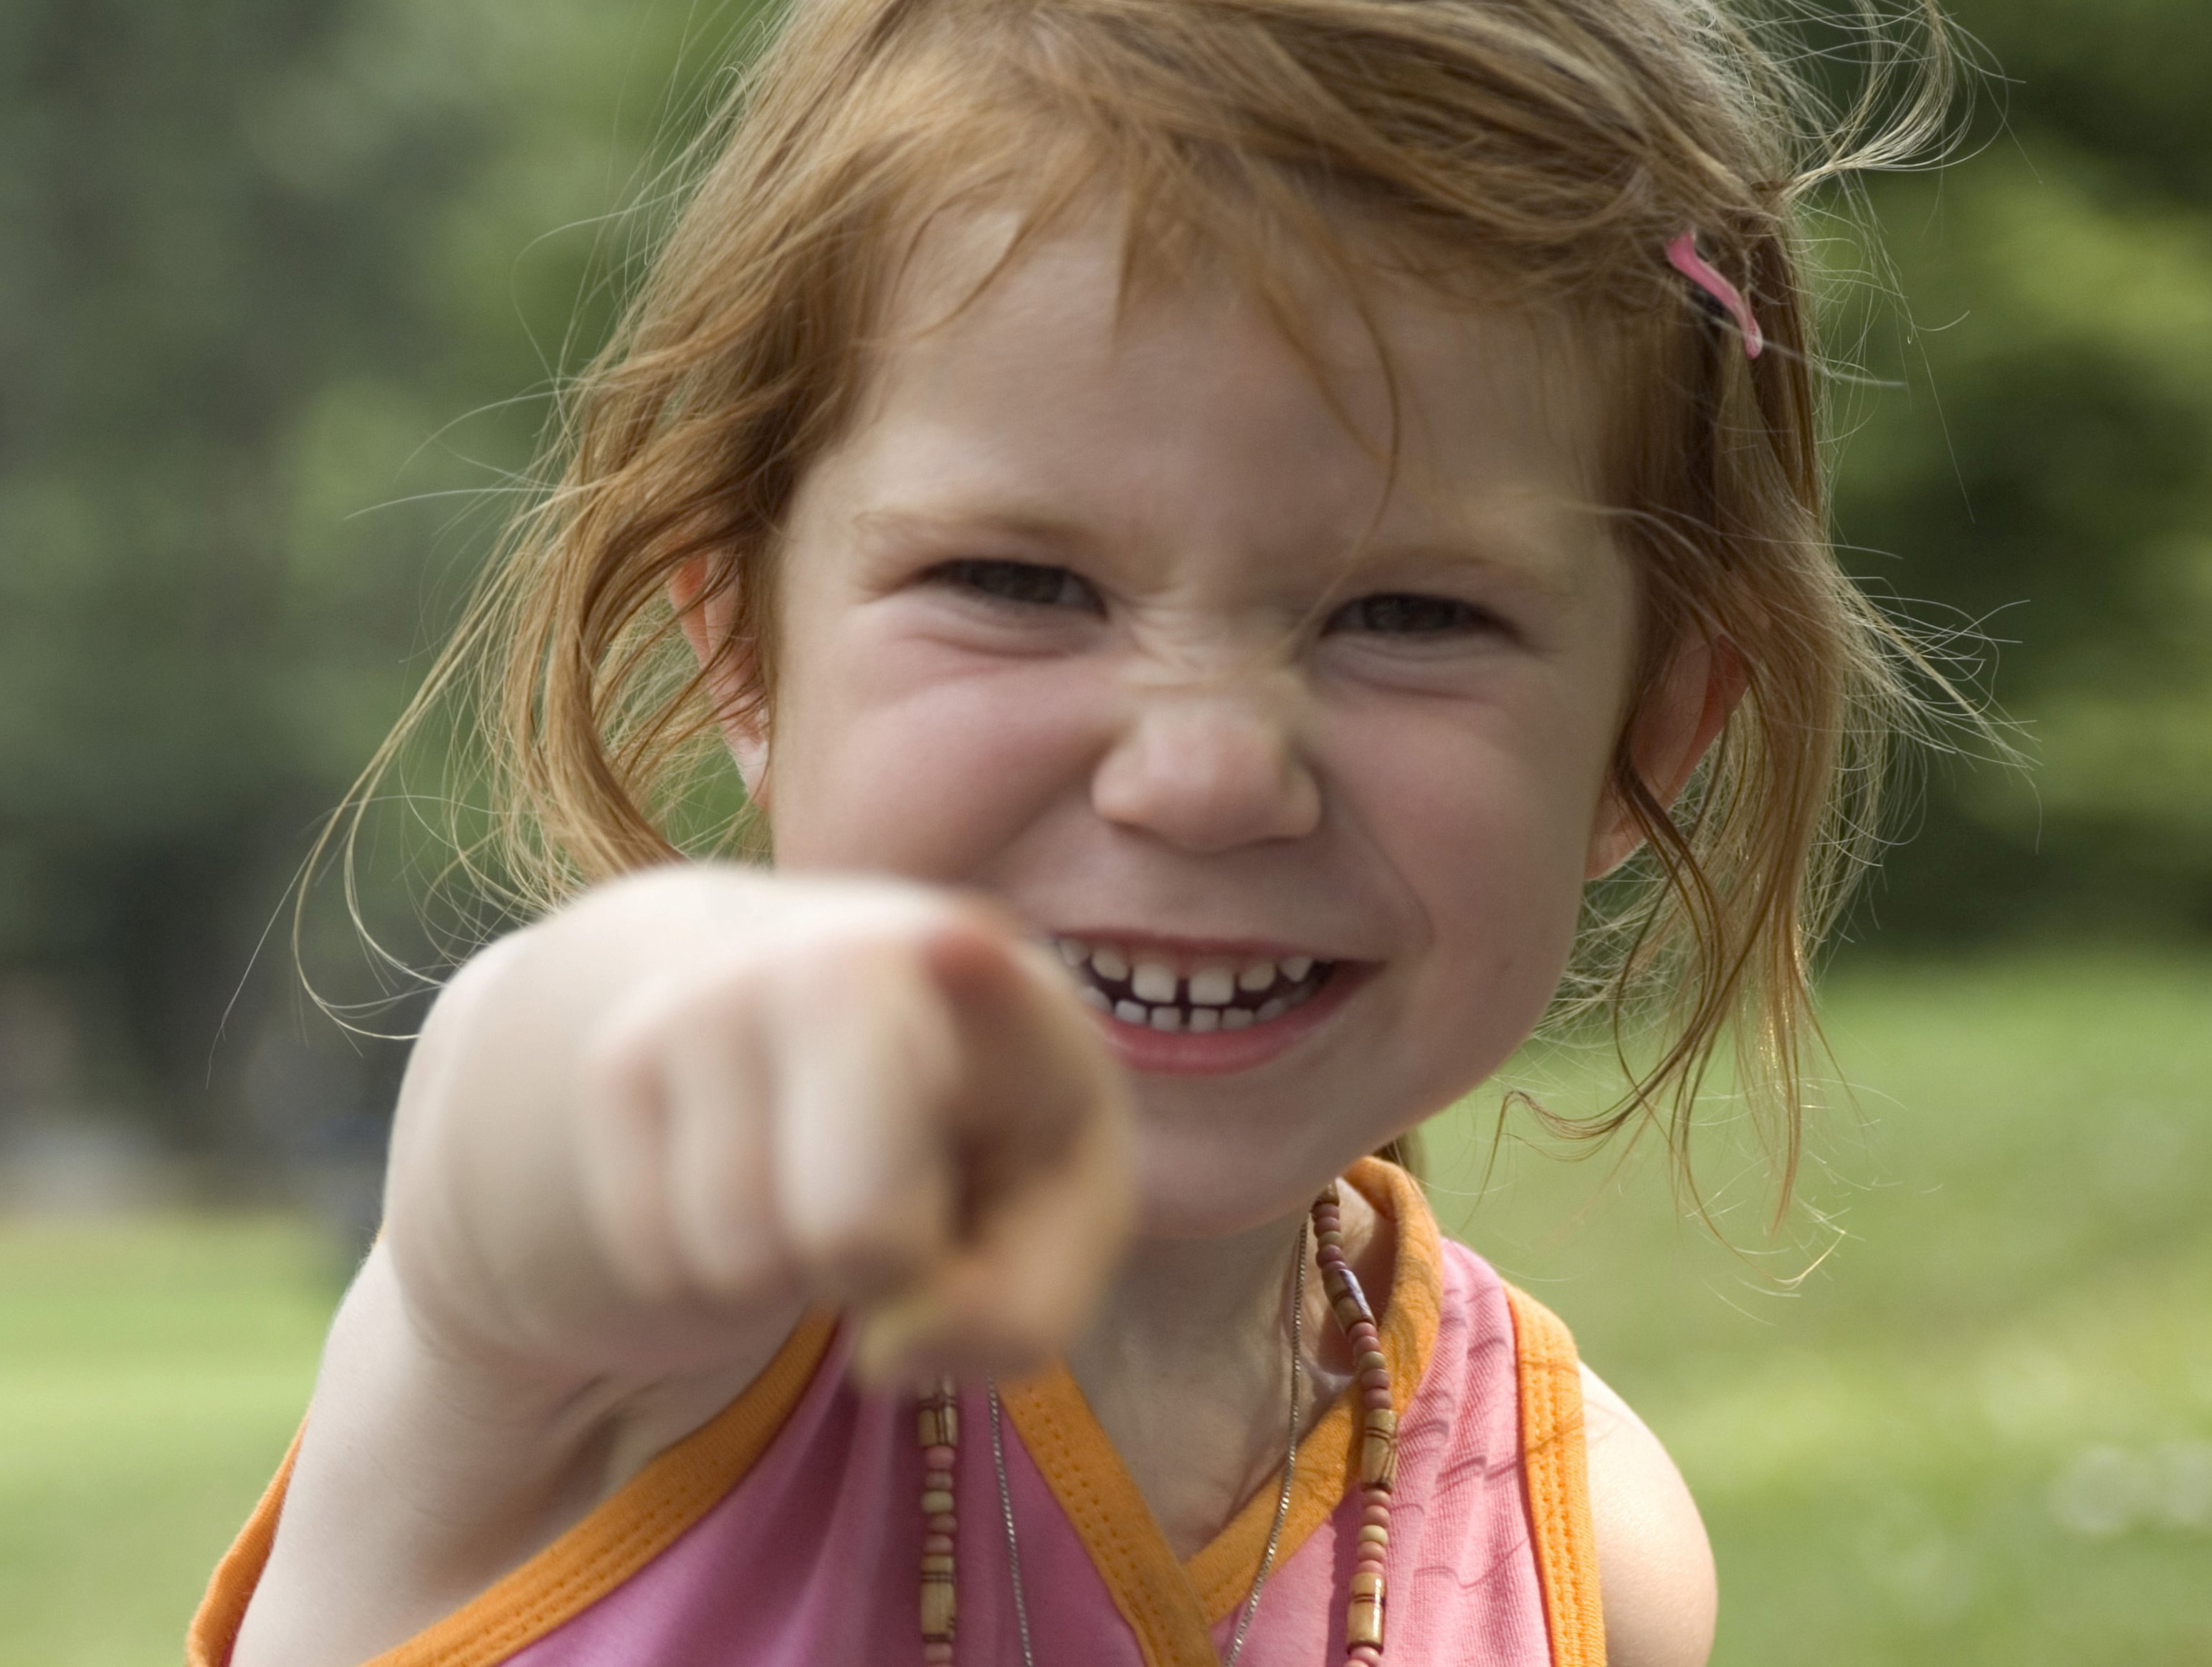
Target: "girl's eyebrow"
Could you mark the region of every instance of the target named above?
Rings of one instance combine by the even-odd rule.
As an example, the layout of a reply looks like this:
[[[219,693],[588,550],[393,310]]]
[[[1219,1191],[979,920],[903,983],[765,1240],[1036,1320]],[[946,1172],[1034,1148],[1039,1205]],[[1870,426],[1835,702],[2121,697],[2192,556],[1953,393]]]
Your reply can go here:
[[[1010,505],[951,509],[934,509],[891,506],[861,511],[852,518],[854,529],[872,544],[946,544],[981,536],[1080,552],[1096,552],[1104,543],[1095,531],[1079,520],[1042,508]]]
[[[1524,516],[1499,517],[1455,536],[1410,539],[1378,538],[1359,542],[1346,551],[1332,589],[1358,585],[1389,568],[1417,567],[1471,570],[1546,603],[1565,603],[1579,593],[1577,565],[1559,539]],[[1086,522],[1044,507],[1012,503],[939,508],[891,505],[860,511],[852,520],[865,545],[874,548],[951,547],[982,538],[1077,556],[1098,555],[1109,542]]]
[[[1572,575],[1573,563],[1554,543],[1528,536],[1500,534],[1405,542],[1378,542],[1354,552],[1343,570],[1346,580],[1357,580],[1390,568],[1418,567],[1476,570],[1494,579],[1553,600],[1569,600],[1579,589]]]
[[[1545,603],[1568,604],[1586,591],[1591,558],[1614,549],[1607,517],[1591,515],[1583,506],[1546,493],[1510,488],[1489,494],[1474,494],[1459,502],[1433,531],[1408,530],[1398,536],[1385,524],[1349,552],[1342,568],[1343,582],[1360,582],[1390,569],[1471,570]]]

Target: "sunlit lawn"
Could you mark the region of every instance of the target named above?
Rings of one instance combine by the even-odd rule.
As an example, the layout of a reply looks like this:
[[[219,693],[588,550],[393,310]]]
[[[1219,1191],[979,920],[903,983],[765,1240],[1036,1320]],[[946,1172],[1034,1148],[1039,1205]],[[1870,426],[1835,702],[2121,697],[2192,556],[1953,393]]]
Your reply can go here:
[[[212,1565],[278,1460],[304,1403],[334,1288],[320,1242],[289,1221],[166,1219],[123,1223],[0,1223],[0,1667],[132,1667],[179,1660],[183,1626]]]
[[[1471,1136],[1495,1127],[1495,1094],[1433,1131],[1438,1214],[1573,1324],[1587,1355],[1666,1439],[1696,1490],[1716,1542],[1723,1591],[1721,1667],[1798,1664],[1948,1667],[2201,1667],[2212,1663],[2212,966],[2116,961],[1917,969],[1843,982],[1830,993],[1829,1032],[1857,1107],[1829,1113],[1810,1191],[1845,1236],[1794,1296],[1774,1282],[1807,1264],[1804,1251],[1741,1259],[1674,1219],[1660,1164],[1638,1162],[1611,1185],[1607,1159],[1564,1165],[1509,1142],[1480,1198],[1484,1154]],[[1747,1187],[1723,1192],[1723,1226],[1741,1245],[1761,1245],[1759,1202]]]
[[[1723,1667],[2199,1667],[2212,1661],[2212,966],[2078,960],[1895,973],[1843,982],[1832,992],[1830,1030],[1858,1104],[1828,1114],[1813,1193],[1848,1236],[1794,1295],[1768,1280],[1803,1265],[1803,1252],[1738,1260],[1678,1220],[1656,1164],[1560,1163],[1510,1140],[1479,1198],[1493,1096],[1437,1126],[1431,1147],[1440,1215],[1574,1324],[1586,1352],[1668,1440],[1696,1488],[1718,1545],[1724,1592]],[[282,1221],[164,1220],[118,1224],[0,1223],[0,1667],[170,1663],[204,1576],[283,1450],[305,1397],[332,1289],[320,1240]],[[1723,1224],[1755,1246],[1759,1209],[1748,1189],[1722,1189]],[[1559,1109],[1588,1098],[1564,1072],[1547,1096]]]

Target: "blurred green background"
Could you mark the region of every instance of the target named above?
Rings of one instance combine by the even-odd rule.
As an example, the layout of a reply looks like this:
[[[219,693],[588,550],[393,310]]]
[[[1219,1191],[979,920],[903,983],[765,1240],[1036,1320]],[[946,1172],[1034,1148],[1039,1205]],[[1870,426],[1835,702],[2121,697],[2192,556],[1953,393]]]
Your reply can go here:
[[[199,1583],[289,1437],[347,1254],[374,1214],[374,1169],[400,1049],[347,1039],[299,997],[281,910],[309,834],[404,700],[507,506],[556,379],[588,353],[649,235],[670,148],[744,43],[750,14],[659,0],[12,0],[0,9],[0,1667],[168,1661]],[[1784,1245],[1734,1255],[1686,1220],[1650,1151],[1566,1160],[1488,1094],[1437,1126],[1439,1213],[1573,1322],[1589,1355],[1670,1441],[1707,1511],[1722,1562],[1723,1664],[2212,1664],[2212,8],[2200,0],[1960,0],[1954,9],[2006,76],[1984,88],[1975,154],[1941,175],[1878,179],[1872,194],[1907,306],[1840,314],[1874,378],[1851,397],[1839,516],[1856,571],[1917,619],[1982,633],[1978,676],[2020,724],[2032,770],[1941,762],[1839,957],[1826,1009],[1836,1064],[1802,1229]],[[411,845],[398,821],[368,850],[367,909],[406,937]],[[309,958],[343,996],[379,993],[335,909],[311,922]],[[1560,1054],[1516,1069],[1558,1108],[1601,1100],[1603,1072]],[[1735,1240],[1762,1247],[1756,1187],[1723,1173],[1716,1197]]]

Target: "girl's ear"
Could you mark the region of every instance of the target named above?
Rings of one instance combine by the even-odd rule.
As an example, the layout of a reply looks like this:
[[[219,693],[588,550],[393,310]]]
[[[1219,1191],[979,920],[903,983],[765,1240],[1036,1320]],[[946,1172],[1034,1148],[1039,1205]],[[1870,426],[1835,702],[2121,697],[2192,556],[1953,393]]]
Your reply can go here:
[[[668,594],[680,627],[702,670],[707,692],[750,797],[763,809],[768,764],[768,737],[765,717],[752,689],[757,670],[749,652],[735,642],[737,595],[730,585],[714,585],[710,558],[702,555],[683,563],[668,579]]]
[[[1746,691],[1748,676],[1740,652],[1729,640],[1698,633],[1686,641],[1636,713],[1627,740],[1631,765],[1661,806],[1670,808],[1685,789]],[[1644,837],[1632,812],[1610,782],[1601,797],[1588,854],[1586,876],[1601,879],[1620,866],[1641,846]]]

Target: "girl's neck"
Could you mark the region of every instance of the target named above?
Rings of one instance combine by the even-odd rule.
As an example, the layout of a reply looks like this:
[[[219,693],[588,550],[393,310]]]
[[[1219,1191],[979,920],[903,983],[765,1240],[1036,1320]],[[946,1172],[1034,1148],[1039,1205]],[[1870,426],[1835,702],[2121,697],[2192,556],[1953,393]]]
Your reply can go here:
[[[1178,1556],[1188,1558],[1215,1537],[1251,1495],[1277,1478],[1284,1458],[1289,1378],[1288,1300],[1292,1258],[1304,1211],[1242,1234],[1218,1240],[1140,1240],[1102,1305],[1097,1322],[1068,1354],[1068,1367]],[[1350,1361],[1322,1288],[1308,1242],[1300,1428],[1309,1429],[1348,1382]],[[1340,1188],[1347,1254],[1379,1312],[1388,1296],[1395,1237],[1388,1222],[1352,1187]]]

